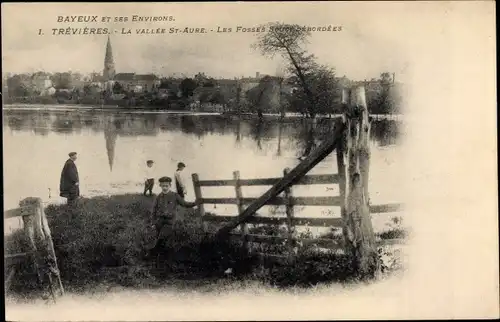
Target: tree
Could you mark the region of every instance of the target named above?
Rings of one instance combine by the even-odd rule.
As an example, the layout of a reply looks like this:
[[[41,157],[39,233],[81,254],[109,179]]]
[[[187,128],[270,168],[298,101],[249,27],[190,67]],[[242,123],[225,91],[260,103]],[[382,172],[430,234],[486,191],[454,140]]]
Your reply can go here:
[[[125,92],[125,90],[123,86],[120,82],[115,82],[113,85],[113,86],[112,90],[114,94],[121,94]]]
[[[193,79],[189,78],[184,78],[186,79],[182,80],[179,86],[179,88],[182,94],[182,97],[186,98],[192,96],[194,92],[194,91],[197,87],[197,84]]]
[[[254,47],[260,50],[262,54],[271,58],[278,54],[284,58],[289,62],[289,66],[288,70],[296,77],[296,83],[304,93],[304,97],[307,101],[307,105],[303,107],[306,115],[311,118],[314,118],[316,114],[316,101],[309,82],[311,77],[307,75],[317,66],[314,55],[309,55],[301,48],[307,43],[310,33],[298,25],[294,25],[279,23],[271,23],[268,27],[268,31],[260,35]]]
[[[220,90],[218,90],[214,92],[209,100],[210,103],[217,104],[222,104],[222,105],[226,104],[226,100],[224,95],[223,94]]]
[[[214,87],[216,86],[216,82],[214,78],[210,77],[211,78],[206,79],[203,84],[202,86],[205,87]]]
[[[7,80],[7,84],[9,95],[15,97],[21,97],[30,96],[30,91],[27,85],[26,84],[25,75],[17,75],[17,74],[10,77]]]
[[[376,92],[372,93],[371,97],[369,97],[370,109],[371,112],[377,114],[386,114],[397,113],[400,111],[401,101],[402,101],[401,96],[399,92],[399,86],[393,83],[393,78],[389,72],[385,72],[381,74],[379,80],[378,78],[379,87]]]
[[[254,110],[259,111],[261,108],[261,102],[264,96],[264,92],[266,91],[266,83],[261,80],[258,85],[246,91],[246,95],[247,99],[250,104],[250,108]]]
[[[160,86],[159,84],[158,88],[163,89],[169,89],[171,86],[171,82],[168,78],[164,77],[160,79]]]
[[[340,112],[340,106],[334,106],[340,95],[340,88],[333,69],[327,66],[321,65],[317,65],[312,68],[304,75],[307,82],[315,102],[315,106],[314,113],[329,113]],[[300,80],[293,76],[290,80],[291,85],[296,89],[289,98],[292,109],[303,113],[307,111],[307,107],[310,102],[305,92],[300,87]]]
[[[69,72],[65,72],[63,73],[56,73],[52,75],[51,80],[54,85],[54,88],[59,89],[68,89],[72,88],[72,76]]]
[[[383,85],[387,85],[391,83],[392,83],[392,77],[390,73],[389,72],[385,72],[380,75],[380,80]]]

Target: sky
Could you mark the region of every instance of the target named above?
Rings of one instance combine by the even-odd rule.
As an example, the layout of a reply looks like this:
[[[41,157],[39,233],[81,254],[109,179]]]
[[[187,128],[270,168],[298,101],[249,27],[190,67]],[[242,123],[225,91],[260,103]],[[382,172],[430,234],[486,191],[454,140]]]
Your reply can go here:
[[[117,72],[194,74],[200,72],[217,77],[227,77],[252,76],[257,72],[274,75],[285,66],[282,57],[271,59],[264,57],[250,45],[256,41],[256,33],[225,33],[140,35],[134,34],[137,28],[167,28],[202,27],[215,30],[219,27],[251,27],[275,21],[310,26],[342,26],[342,31],[330,32],[313,32],[306,49],[317,56],[319,61],[334,67],[338,75],[356,79],[377,77],[384,71],[394,72],[397,76],[406,73],[409,66],[404,54],[404,34],[388,21],[396,17],[410,29],[417,19],[400,19],[402,15],[410,16],[407,9],[400,4],[374,5],[370,3],[354,4],[338,2],[334,3],[293,3],[124,3],[119,5],[108,3],[91,4],[87,3],[2,4],[2,62],[4,72],[16,73],[43,70],[50,72],[71,70],[86,73],[102,70],[107,35],[51,35],[51,28],[107,27],[119,32],[111,36]],[[148,23],[141,22],[105,23],[100,21],[102,16],[118,17],[122,16],[131,19],[131,15],[148,16],[173,16],[175,21]],[[68,15],[99,15],[99,22],[79,23],[57,22],[58,17]],[[121,28],[131,28],[133,35],[121,35]],[[38,36],[39,28],[44,32],[44,36]]]
[[[94,71],[102,72],[107,35],[51,35],[51,28],[109,28],[118,32],[111,35],[116,72],[126,72],[193,75],[200,71],[214,77],[229,77],[252,76],[257,72],[274,75],[282,71],[286,61],[279,56],[272,59],[263,56],[250,46],[255,42],[257,34],[237,32],[225,33],[210,32],[203,34],[170,34],[146,35],[135,34],[137,28],[168,28],[203,27],[213,31],[221,27],[252,27],[275,21],[308,26],[341,26],[343,30],[334,32],[313,32],[306,49],[317,56],[319,62],[334,67],[338,76],[345,76],[358,80],[379,77],[382,72],[395,73],[397,80],[405,79],[411,68],[409,42],[423,41],[415,35],[429,31],[429,23],[434,32],[445,32],[443,16],[453,5],[448,2],[433,3],[383,2],[313,2],[269,3],[236,2],[232,3],[99,3],[20,3],[2,4],[2,68],[4,72],[16,73],[43,70],[48,72],[65,71],[88,73]],[[97,15],[100,22],[78,23],[58,22],[58,16]],[[149,23],[129,21],[133,15],[146,16],[172,16],[175,21]],[[130,18],[128,22],[101,22],[102,16]],[[131,29],[132,34],[122,35],[121,28]],[[38,35],[40,28],[45,35]]]

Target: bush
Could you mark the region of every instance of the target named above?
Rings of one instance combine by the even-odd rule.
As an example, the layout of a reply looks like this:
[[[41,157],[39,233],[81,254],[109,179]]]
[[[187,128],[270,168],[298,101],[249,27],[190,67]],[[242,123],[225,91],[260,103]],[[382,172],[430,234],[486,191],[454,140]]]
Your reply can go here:
[[[358,277],[353,260],[349,255],[330,252],[325,253],[310,249],[306,249],[297,254],[294,260],[287,261],[283,264],[279,264],[275,265],[269,269],[269,281],[272,285],[280,287],[296,286],[307,287],[326,282],[344,282],[355,281]]]
[[[126,285],[148,283],[155,279],[167,277],[158,273],[157,269],[145,257],[155,240],[155,232],[149,221],[149,212],[153,199],[140,195],[119,195],[121,196],[86,198],[79,200],[78,212],[72,212],[64,205],[49,205],[45,210],[50,225],[59,267],[63,283],[77,289],[91,287],[97,283],[105,282]],[[211,275],[219,275],[230,265],[235,262],[248,263],[250,259],[243,258],[238,245],[231,245],[227,242],[216,242],[210,234],[204,234],[201,224],[194,211],[186,211],[186,222],[176,224],[173,236],[168,241],[168,245],[174,249],[176,254],[175,260],[171,265],[173,274],[181,273],[190,278]],[[20,264],[16,281],[12,284],[12,288],[19,291],[30,289],[36,284],[34,272],[29,260]],[[5,239],[6,250],[10,253],[26,251],[25,233],[18,231]]]
[[[378,234],[377,235],[382,239],[402,239],[407,238],[407,232],[404,228],[403,225],[403,221],[402,217],[398,216],[391,218],[391,222],[387,224],[387,225],[389,229]]]

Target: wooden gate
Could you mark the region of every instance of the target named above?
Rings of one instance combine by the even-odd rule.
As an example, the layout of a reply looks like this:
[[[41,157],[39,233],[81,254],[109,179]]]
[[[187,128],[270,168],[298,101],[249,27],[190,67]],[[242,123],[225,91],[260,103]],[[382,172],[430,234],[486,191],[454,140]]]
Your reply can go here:
[[[287,223],[290,238],[295,224],[303,222],[304,218],[295,218],[293,209],[294,205],[314,205],[341,206],[341,218],[331,219],[307,218],[308,222],[314,222],[320,225],[328,225],[341,227],[343,232],[343,243],[342,248],[354,255],[358,262],[361,271],[373,271],[373,267],[378,265],[376,257],[376,241],[372,225],[370,213],[398,211],[402,206],[398,204],[370,206],[368,183],[370,159],[369,140],[371,120],[368,114],[364,86],[357,86],[343,91],[342,100],[345,111],[342,117],[336,124],[330,136],[293,169],[286,169],[282,178],[243,180],[239,178],[239,173],[235,172],[232,180],[211,180],[201,181],[196,173],[192,176],[197,200],[203,203],[232,203],[238,205],[238,215],[224,218],[228,222],[216,233],[219,238],[235,234],[232,230],[240,225],[242,239],[245,243],[249,241],[263,241],[270,238],[249,235],[246,231],[246,224],[251,222],[266,223],[279,223],[280,219],[256,217],[257,211],[265,205],[287,205],[286,218],[281,220]],[[316,197],[292,197],[292,186],[296,184],[317,184],[315,183],[339,184],[340,196]],[[336,149],[338,174],[318,176],[307,176],[306,174]],[[235,187],[235,198],[206,199],[201,195],[201,186],[219,186],[221,185],[231,185]],[[244,198],[241,193],[241,185],[273,185],[258,198],[252,199]],[[213,218],[205,216],[206,220],[219,220],[223,217]],[[200,206],[200,215],[204,216],[204,207]],[[273,242],[278,242],[278,238],[272,237]],[[285,197],[278,197],[283,192]],[[317,243],[318,239],[310,242]]]

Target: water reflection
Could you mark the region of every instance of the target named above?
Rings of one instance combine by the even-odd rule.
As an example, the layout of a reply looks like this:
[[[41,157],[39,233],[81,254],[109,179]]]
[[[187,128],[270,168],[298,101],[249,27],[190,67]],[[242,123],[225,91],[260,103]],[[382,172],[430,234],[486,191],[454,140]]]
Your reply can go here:
[[[282,121],[271,119],[257,119],[241,120],[212,115],[141,114],[99,112],[86,112],[12,111],[4,111],[4,127],[8,127],[12,131],[33,132],[37,135],[47,136],[50,132],[65,134],[86,131],[98,133],[104,132],[106,139],[106,146],[110,148],[114,146],[117,136],[156,136],[161,132],[178,132],[201,139],[207,134],[231,135],[235,137],[235,145],[241,144],[242,138],[251,138],[258,150],[272,149],[279,157],[285,149],[299,149],[298,155],[307,155],[324,137],[330,133],[334,123],[333,119],[320,120],[315,126],[300,118],[286,119]],[[371,130],[371,138],[375,145],[384,146],[397,144],[400,134],[397,120],[373,120]],[[283,138],[291,139],[295,142],[290,146],[283,146]],[[267,146],[272,142],[276,142],[276,146]]]
[[[112,116],[106,116],[104,120],[104,132],[106,149],[108,160],[110,170],[112,172],[115,155],[116,142],[118,135],[118,130],[122,128],[122,124],[119,119],[115,119],[115,117],[111,115]]]
[[[309,152],[331,133],[335,121],[330,119],[320,120],[313,127],[305,120],[298,118],[288,118],[284,120],[266,118],[233,119],[226,117],[209,115],[136,114],[132,113],[93,111],[89,112],[23,111],[6,110],[4,114],[4,153],[9,157],[5,159],[4,184],[9,188],[3,199],[11,207],[15,207],[27,194],[45,197],[48,190],[57,191],[59,183],[60,165],[65,159],[68,151],[75,149],[81,153],[78,163],[82,178],[82,195],[89,196],[124,193],[142,192],[142,174],[146,160],[153,159],[158,166],[159,176],[172,176],[179,161],[188,163],[188,173],[198,173],[202,180],[230,178],[233,170],[240,170],[242,177],[248,178],[281,176],[284,168],[297,166],[297,157]],[[381,149],[377,147],[398,143],[399,128],[396,121],[374,120],[371,130],[373,168],[378,170],[371,173],[374,203],[400,202],[399,174],[398,161],[400,157],[398,148]],[[203,193],[206,198],[234,197],[234,189],[229,188],[204,189]],[[332,193],[322,185],[296,189],[297,196],[303,194],[320,196]],[[314,169],[316,173],[332,173],[335,169],[335,157],[333,153]],[[245,188],[243,192],[247,197],[256,197],[265,192],[266,186]],[[19,167],[19,160],[24,160],[36,154],[39,167]],[[213,206],[220,214],[233,214],[237,208],[223,205]],[[323,213],[322,209],[310,207],[311,215]],[[18,148],[26,145],[26,149]],[[51,201],[49,197],[43,201]]]
[[[281,150],[282,132],[282,122],[279,122],[278,125],[278,135],[277,152],[276,154],[279,158],[281,155]]]

